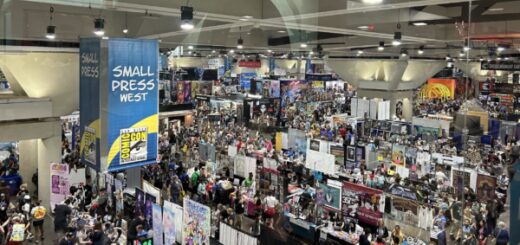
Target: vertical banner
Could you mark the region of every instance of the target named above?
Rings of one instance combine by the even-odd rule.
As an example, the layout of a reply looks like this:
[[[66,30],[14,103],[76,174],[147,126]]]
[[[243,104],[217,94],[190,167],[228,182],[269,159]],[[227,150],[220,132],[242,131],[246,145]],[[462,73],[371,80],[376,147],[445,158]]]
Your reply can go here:
[[[173,205],[170,201],[165,201],[164,204],[163,210],[162,223],[164,235],[164,240],[166,245],[175,244],[176,244],[176,232],[177,232],[176,228],[178,228],[176,225],[176,218],[182,219],[181,215],[178,218],[175,214]]]
[[[145,194],[141,189],[137,188],[135,188],[135,195],[134,212],[134,217],[141,216],[143,216],[144,218],[145,208]]]
[[[52,209],[54,209],[55,205],[63,201],[64,201],[70,190],[69,173],[69,166],[66,164],[52,163],[50,169],[50,177],[51,181],[50,186],[51,190],[50,197],[50,204]]]
[[[115,171],[155,163],[157,158],[158,104],[158,41],[152,40],[110,39],[108,43],[108,81],[106,85],[107,92],[106,109],[106,121],[102,123],[108,127],[106,131],[109,150],[107,159],[108,171]]]
[[[100,52],[100,43],[99,39],[81,39],[80,44],[80,154],[81,162],[99,171],[100,167],[100,125],[99,121],[100,115],[100,65],[101,61]]]
[[[275,148],[276,152],[280,152],[282,149],[282,132],[276,132],[275,139]]]
[[[153,234],[154,232],[153,239],[153,244],[156,245],[163,245],[163,224],[162,211],[161,206],[158,206],[160,205],[154,203],[153,205],[152,203],[153,226]]]
[[[121,180],[117,179],[116,178],[114,182],[115,190],[115,201],[116,213],[124,212],[124,207],[123,188],[123,183]]]
[[[156,202],[156,198],[152,195],[151,194],[145,193],[145,207],[144,205],[145,210],[144,212],[145,222],[147,223],[148,227],[152,227],[153,225],[153,204],[157,203]]]
[[[477,198],[483,202],[486,202],[495,198],[496,182],[496,178],[492,176],[482,174],[478,174],[477,179],[476,190]]]
[[[182,244],[194,245],[197,244],[210,244],[210,209],[209,207],[196,202],[185,198],[183,208],[184,206],[183,219],[183,237]]]
[[[240,76],[240,84],[243,89],[249,91],[251,88],[251,80],[255,78],[256,76],[256,72],[248,72],[246,73],[241,73]]]

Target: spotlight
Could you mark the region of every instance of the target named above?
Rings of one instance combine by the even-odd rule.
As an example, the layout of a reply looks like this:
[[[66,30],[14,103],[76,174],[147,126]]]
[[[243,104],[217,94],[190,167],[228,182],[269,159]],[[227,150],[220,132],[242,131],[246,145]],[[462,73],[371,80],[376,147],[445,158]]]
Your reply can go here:
[[[243,49],[243,39],[241,38],[240,37],[237,41],[237,49]]]
[[[378,51],[383,51],[385,48],[385,44],[382,40],[380,43],[379,41]]]
[[[235,52],[232,48],[230,51],[229,49],[229,53],[233,54]]]
[[[450,55],[449,54],[446,56],[446,60],[448,60],[448,61],[452,59]]]
[[[424,53],[424,46],[420,46],[417,52],[420,56],[421,55]]]
[[[216,53],[216,51],[214,50],[212,50],[211,53]]]
[[[401,45],[401,41],[402,33],[400,32],[395,32],[394,35],[394,39],[392,43],[392,45],[397,46]]]
[[[124,30],[123,28],[123,33],[126,34],[127,34],[129,30],[126,28]]]
[[[194,47],[191,45],[189,45],[188,48],[189,50],[193,50]]]
[[[406,57],[408,54],[406,50],[402,50],[401,52],[401,56],[404,57]]]
[[[479,61],[482,62],[484,60],[483,57],[479,57]]]
[[[362,50],[357,50],[357,54],[360,55],[364,53],[364,51]]]
[[[268,49],[267,51],[268,53],[272,53],[272,50]]]
[[[416,22],[412,23],[414,26],[425,26],[429,25],[425,22]]]
[[[194,28],[193,21],[193,8],[191,7],[185,6],[181,6],[181,26],[180,24],[181,29],[186,30],[190,30]]]
[[[464,57],[465,56],[465,52],[464,51],[460,51],[459,56],[460,57]]]
[[[307,48],[308,44],[307,46],[307,43],[301,43],[300,46],[302,48]]]
[[[51,25],[50,25],[48,26],[47,27],[46,38],[52,40],[56,39],[55,38],[55,31],[56,27]]]
[[[505,51],[506,48],[503,46],[498,46],[497,49],[498,52],[502,52]]]
[[[104,27],[104,19],[100,18],[96,18],[94,22],[94,34],[98,36],[103,36],[105,34]]]
[[[470,46],[465,45],[463,48],[463,51],[466,52],[467,52],[471,49]]]

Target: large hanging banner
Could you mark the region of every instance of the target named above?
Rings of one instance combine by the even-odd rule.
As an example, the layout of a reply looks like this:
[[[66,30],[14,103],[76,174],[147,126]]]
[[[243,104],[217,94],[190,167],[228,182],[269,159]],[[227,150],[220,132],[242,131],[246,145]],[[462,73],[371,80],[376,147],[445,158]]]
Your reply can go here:
[[[210,244],[210,219],[211,219],[209,207],[188,199],[189,198],[184,198],[183,229],[183,235],[182,244],[194,245],[205,244]]]
[[[50,197],[50,204],[52,209],[54,209],[55,205],[60,203],[64,201],[70,190],[69,169],[68,164],[52,163],[50,169],[50,177],[51,181],[50,186],[51,190]]]
[[[288,144],[292,149],[294,152],[305,154],[307,149],[307,141],[306,136],[304,131],[290,128],[288,132]]]
[[[101,62],[100,51],[101,51],[99,39],[81,39],[80,50],[80,136],[80,158],[83,163],[99,171],[100,155],[100,124],[99,120],[100,116],[100,68]]]
[[[461,170],[456,170],[452,168],[452,179],[451,177],[452,185],[453,189],[454,187],[455,195],[459,197],[463,195],[464,189],[466,187],[470,187],[471,174],[472,173]]]
[[[324,205],[329,208],[335,210],[341,210],[342,200],[341,190],[341,186],[337,185],[327,184],[320,184],[319,190],[317,192],[317,199],[321,202],[320,204]]]
[[[107,161],[109,171],[115,171],[148,164],[156,163],[157,153],[158,109],[158,41],[147,40],[110,39],[108,43],[108,72],[107,111],[107,134],[109,149]]]
[[[380,190],[367,187],[349,182],[343,182],[342,205],[342,211],[345,216],[355,217],[362,223],[373,226],[377,226],[379,221],[383,216],[384,205],[380,205],[384,201],[383,192]]]
[[[145,222],[147,223],[148,227],[152,227],[153,225],[153,204],[157,203],[156,202],[156,198],[154,196],[147,193],[145,193],[145,213],[144,211]]]
[[[164,235],[164,240],[167,245],[176,243],[176,235],[177,229],[176,222],[176,218],[182,220],[182,216],[176,216],[174,210],[173,204],[171,202],[165,201],[163,207],[164,205],[163,210],[162,223]]]
[[[158,42],[154,40],[144,40],[113,38],[107,40],[99,38],[90,38],[80,40],[80,118],[81,138],[80,151],[82,161],[98,171],[117,171],[149,164],[156,163],[157,155],[158,107]],[[106,138],[100,139],[101,132],[106,133]]]
[[[156,245],[162,245],[163,243],[163,229],[162,210],[160,205],[154,203],[153,205],[152,203],[153,223],[153,233],[154,231],[153,240],[153,244]]]
[[[156,187],[147,181],[144,181],[143,179],[143,191],[146,193],[151,195],[155,197],[156,202],[154,203],[161,203],[161,193],[160,189],[156,188]]]
[[[141,215],[144,216],[145,214],[145,194],[141,189],[137,188],[135,188],[135,195],[136,199],[134,205],[134,217],[141,216]]]

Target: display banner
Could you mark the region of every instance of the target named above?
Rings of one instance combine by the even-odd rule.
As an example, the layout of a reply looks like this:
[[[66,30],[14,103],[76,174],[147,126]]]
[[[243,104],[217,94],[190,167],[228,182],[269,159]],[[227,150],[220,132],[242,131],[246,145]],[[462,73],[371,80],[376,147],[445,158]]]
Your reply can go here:
[[[480,200],[485,203],[488,201],[493,200],[495,197],[496,183],[496,178],[492,176],[482,174],[478,174],[476,187],[477,191],[476,192],[478,200]]]
[[[316,151],[311,150],[307,150],[306,156],[305,167],[309,169],[322,172],[326,174],[331,174],[331,175],[336,173],[335,168],[335,156],[327,153]]]
[[[134,213],[134,217],[141,216],[141,215],[144,216],[145,214],[145,194],[141,189],[137,188],[135,188],[135,194]]]
[[[176,225],[176,219],[178,218],[181,222],[182,223],[182,216],[180,215],[177,217],[175,214],[174,208],[174,204],[170,202],[166,201],[165,201],[163,206],[162,227],[163,225],[164,238],[165,244],[169,245],[170,244],[176,244],[176,235],[178,227]]]
[[[239,61],[239,67],[248,68],[260,68],[261,66],[261,61],[250,61],[243,60]]]
[[[452,179],[451,177],[452,182],[452,186],[454,189],[456,197],[457,196],[462,196],[464,191],[464,187],[470,187],[471,179],[471,174],[472,173],[461,170],[456,170],[452,168]]]
[[[50,167],[50,181],[51,179],[50,186],[51,190],[50,197],[50,201],[51,209],[54,209],[55,205],[63,202],[70,191],[69,168],[69,164],[52,163]]]
[[[392,151],[392,163],[399,166],[405,166],[406,160],[405,156],[406,148],[404,145],[393,144]]]
[[[251,80],[255,78],[257,76],[256,72],[251,72],[247,73],[241,73],[240,76],[240,83],[241,87],[245,90],[250,90],[251,88]]]
[[[161,203],[161,193],[160,189],[156,188],[155,186],[147,181],[143,180],[143,191],[146,193],[151,195],[155,197],[156,201],[156,203]]]
[[[377,226],[379,221],[383,216],[384,205],[380,205],[384,200],[381,190],[371,188],[349,182],[343,182],[342,207],[342,211],[345,217],[348,216],[356,216],[360,222],[368,225]]]
[[[320,203],[331,209],[336,210],[341,210],[342,201],[341,188],[341,187],[333,185],[320,184],[320,188],[321,190],[317,192],[317,199],[318,199]]]
[[[99,39],[81,39],[80,44],[80,119],[80,154],[81,162],[99,171],[100,165],[100,124],[99,120],[100,116],[100,67],[101,63],[100,50],[100,43]]]
[[[145,193],[145,204],[144,208],[145,212],[144,211],[145,222],[147,223],[148,227],[152,227],[153,225],[153,204],[157,203],[156,202],[156,198],[152,195],[147,193]]]
[[[156,245],[163,245],[163,224],[162,213],[162,209],[160,205],[154,203],[153,205],[152,203],[153,226],[153,233],[154,231],[153,240],[153,244]]]
[[[418,217],[420,205],[418,201],[411,201],[411,200],[398,197],[392,197],[392,208],[391,212],[393,220],[409,225],[414,226],[418,226]]]
[[[157,155],[158,109],[158,41],[151,40],[109,39],[108,44],[108,73],[107,112],[107,134],[109,149],[107,161],[109,171],[116,171],[143,165],[156,163]]]
[[[191,200],[187,198],[184,198],[183,223],[183,235],[182,244],[194,245],[197,244],[210,244],[210,226],[211,216],[209,207],[199,203]]]
[[[282,150],[282,132],[276,132],[275,139],[275,150],[278,152]]]

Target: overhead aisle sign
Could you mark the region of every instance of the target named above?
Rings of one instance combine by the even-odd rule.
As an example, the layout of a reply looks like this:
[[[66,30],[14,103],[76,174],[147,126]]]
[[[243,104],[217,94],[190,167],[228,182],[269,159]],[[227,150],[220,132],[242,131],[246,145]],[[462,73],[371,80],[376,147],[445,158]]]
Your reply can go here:
[[[89,164],[99,171],[117,171],[149,164],[155,163],[157,158],[158,105],[158,41],[151,40],[117,39],[106,40],[98,39],[81,39],[80,51],[84,44],[95,43],[100,47],[98,53],[100,77],[96,88],[91,91],[80,90],[81,98],[97,100],[98,128],[90,127],[86,124],[82,124],[82,142],[87,143],[91,137],[88,132],[96,132],[98,137],[98,160],[93,163],[82,157],[85,163]],[[80,108],[80,119],[89,109]],[[97,90],[98,97],[91,97]]]

